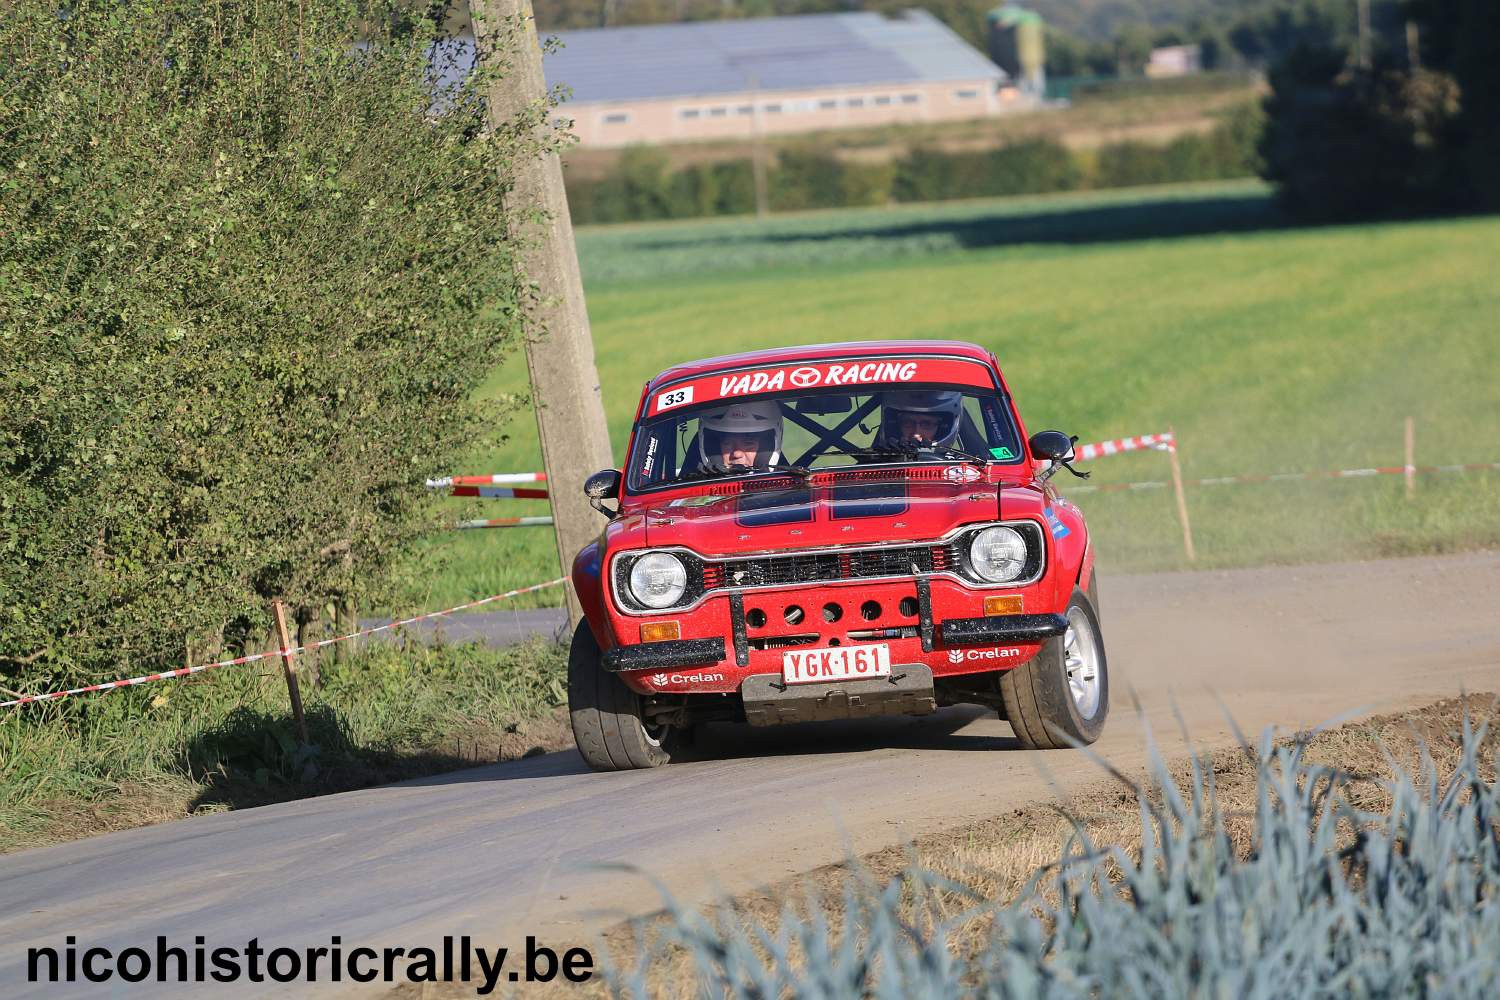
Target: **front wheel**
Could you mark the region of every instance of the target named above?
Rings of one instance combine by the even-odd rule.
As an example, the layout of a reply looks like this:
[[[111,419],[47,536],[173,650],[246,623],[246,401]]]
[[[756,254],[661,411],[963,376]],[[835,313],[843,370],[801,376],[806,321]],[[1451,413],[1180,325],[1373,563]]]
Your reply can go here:
[[[598,772],[658,767],[671,762],[679,734],[669,727],[649,725],[644,722],[641,696],[628,688],[618,676],[603,669],[599,647],[587,623],[581,622],[575,632],[570,649],[568,680],[568,699],[575,744],[587,765]]]
[[[1066,611],[1068,626],[1065,634],[1048,640],[1035,658],[1001,675],[1000,690],[1006,713],[1018,740],[1026,749],[1053,749],[1079,744],[1093,744],[1102,732],[1108,712],[1109,689],[1107,664],[1096,606],[1090,595],[1075,588]]]

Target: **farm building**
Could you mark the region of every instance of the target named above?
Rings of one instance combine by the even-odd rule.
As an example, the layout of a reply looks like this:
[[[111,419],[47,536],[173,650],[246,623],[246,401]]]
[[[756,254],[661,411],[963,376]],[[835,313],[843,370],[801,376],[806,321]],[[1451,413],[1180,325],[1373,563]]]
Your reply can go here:
[[[548,84],[568,86],[573,96],[563,107],[582,145],[600,146],[719,139],[913,122],[971,119],[995,115],[1027,101],[1002,70],[924,10],[908,10],[895,17],[863,12],[698,22],[557,32],[563,48],[544,57]]]

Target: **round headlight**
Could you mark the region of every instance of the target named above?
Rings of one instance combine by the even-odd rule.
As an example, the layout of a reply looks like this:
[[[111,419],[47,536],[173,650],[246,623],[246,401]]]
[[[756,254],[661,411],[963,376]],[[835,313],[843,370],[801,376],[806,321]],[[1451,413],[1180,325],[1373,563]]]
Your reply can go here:
[[[976,533],[971,540],[969,551],[969,563],[975,574],[985,581],[997,583],[1009,582],[1020,577],[1027,563],[1027,548],[1024,540],[1016,530],[1003,526],[992,526]]]
[[[678,602],[686,591],[687,575],[683,562],[674,555],[664,552],[654,552],[639,558],[632,564],[629,575],[629,588],[632,595],[641,605],[653,609],[667,608]]]

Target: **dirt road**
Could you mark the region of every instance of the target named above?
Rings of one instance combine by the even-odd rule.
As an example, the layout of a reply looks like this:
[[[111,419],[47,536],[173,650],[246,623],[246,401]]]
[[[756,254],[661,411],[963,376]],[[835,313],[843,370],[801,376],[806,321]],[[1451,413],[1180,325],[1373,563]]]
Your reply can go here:
[[[99,986],[27,986],[24,949],[44,945],[151,946],[159,933],[188,947],[199,934],[211,945],[316,946],[338,933],[346,944],[414,946],[465,932],[493,945],[531,934],[559,948],[588,942],[593,928],[659,906],[658,892],[639,875],[596,866],[637,865],[685,900],[736,890],[1058,794],[1100,776],[1097,766],[1072,750],[1037,755],[1015,750],[1007,725],[977,711],[951,709],[925,720],[893,720],[779,730],[717,729],[703,741],[707,759],[652,772],[594,776],[571,751],[394,786],[172,823],[0,858],[0,989],[6,996],[91,994]],[[1246,729],[1315,724],[1341,713],[1386,711],[1500,683],[1500,553],[1335,565],[1105,578],[1100,593],[1114,689],[1113,716],[1099,750],[1116,765],[1134,769],[1144,760],[1143,731],[1148,724],[1169,751],[1180,746],[1174,703],[1196,742],[1225,742],[1231,733],[1219,703]],[[139,995],[190,994],[195,987],[152,984]],[[239,984],[242,995],[266,993],[270,985]]]

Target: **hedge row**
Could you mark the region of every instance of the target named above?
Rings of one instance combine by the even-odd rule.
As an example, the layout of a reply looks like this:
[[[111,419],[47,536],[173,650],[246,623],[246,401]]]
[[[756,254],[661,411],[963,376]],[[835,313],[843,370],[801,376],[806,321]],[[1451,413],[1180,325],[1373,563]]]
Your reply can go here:
[[[1256,145],[1262,121],[1257,107],[1247,104],[1208,133],[1184,135],[1163,146],[1125,141],[1086,151],[1074,151],[1047,139],[1029,140],[986,151],[956,153],[918,147],[896,161],[881,163],[849,162],[831,154],[809,149],[785,149],[767,172],[768,203],[773,211],[785,211],[1099,189],[1252,176],[1256,171]],[[613,175],[597,181],[569,180],[568,191],[573,222],[580,224],[744,214],[756,211],[752,162],[739,160],[669,171],[666,152],[640,146],[626,151]]]
[[[378,593],[434,520],[421,483],[497,424],[471,404],[472,391],[519,339],[524,280],[517,274],[506,193],[512,162],[536,154],[545,107],[493,136],[483,130],[483,74],[434,100],[427,61],[434,26],[412,19],[409,4],[340,0],[304,5],[238,3],[231,0],[20,1],[0,21],[0,455],[0,688],[25,691],[177,663],[263,629],[268,598],[311,609],[357,590]]]

